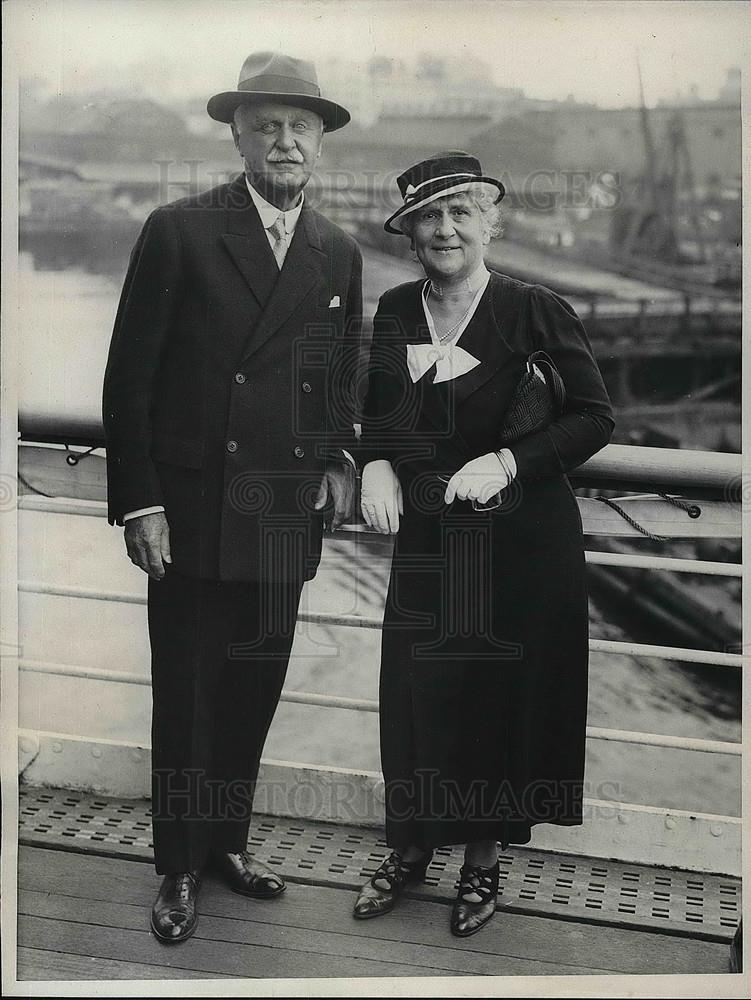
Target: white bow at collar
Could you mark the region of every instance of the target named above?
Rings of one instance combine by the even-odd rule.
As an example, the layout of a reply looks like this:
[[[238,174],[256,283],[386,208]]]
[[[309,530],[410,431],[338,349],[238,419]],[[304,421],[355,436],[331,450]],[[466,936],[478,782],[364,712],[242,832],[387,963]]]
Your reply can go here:
[[[472,370],[481,362],[457,344],[451,344],[444,346],[429,343],[407,344],[407,365],[412,381],[417,382],[435,363],[436,367],[436,373],[433,381],[437,383],[454,379]]]

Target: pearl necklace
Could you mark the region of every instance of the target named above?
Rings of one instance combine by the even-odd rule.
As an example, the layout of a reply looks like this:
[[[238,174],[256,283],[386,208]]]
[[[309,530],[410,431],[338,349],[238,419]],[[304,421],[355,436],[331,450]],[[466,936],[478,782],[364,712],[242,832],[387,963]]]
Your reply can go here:
[[[460,318],[458,322],[453,325],[450,329],[442,334],[437,334],[440,345],[446,344],[455,336],[459,329],[466,319],[471,308],[474,302],[474,295],[464,313]],[[434,283],[431,279],[429,293],[435,294],[438,299],[442,298],[442,292],[436,293]],[[467,285],[469,290],[469,281]]]
[[[444,295],[444,287],[434,279],[430,278],[430,292],[435,295],[437,299],[443,299]],[[467,293],[473,294],[476,290],[469,278],[464,278],[462,284]]]

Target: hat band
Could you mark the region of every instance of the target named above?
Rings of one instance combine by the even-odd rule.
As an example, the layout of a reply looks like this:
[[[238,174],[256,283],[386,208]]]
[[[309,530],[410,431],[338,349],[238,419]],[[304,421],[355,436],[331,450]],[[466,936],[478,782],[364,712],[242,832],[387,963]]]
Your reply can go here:
[[[385,227],[387,232],[405,232],[402,230],[393,228],[401,219],[417,211],[424,206],[445,197],[467,191],[475,183],[488,187],[496,188],[496,184],[492,181],[474,174],[461,174],[457,175],[449,175],[458,178],[447,187],[442,187],[437,190],[405,203],[387,220]],[[495,202],[500,201],[506,192],[499,186]]]
[[[274,93],[288,93],[292,95],[298,95],[314,97],[320,97],[320,87],[308,81],[299,78],[268,74],[264,74],[241,81],[238,85],[238,90],[253,92]]]
[[[419,190],[427,185],[437,183],[456,178],[473,178],[477,179],[479,176],[473,173],[464,172],[451,174],[430,178],[417,185],[409,185],[406,194],[406,198],[412,198]]]

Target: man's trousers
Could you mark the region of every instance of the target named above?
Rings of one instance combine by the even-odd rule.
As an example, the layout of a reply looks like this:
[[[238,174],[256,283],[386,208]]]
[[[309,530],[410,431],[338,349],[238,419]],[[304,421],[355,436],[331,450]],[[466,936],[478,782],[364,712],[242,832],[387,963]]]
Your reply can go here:
[[[169,565],[162,581],[149,580],[148,614],[152,661],[152,791],[153,835],[156,870],[161,875],[203,868],[212,850],[236,852],[246,849],[254,790],[262,750],[282,689],[293,639],[301,583],[227,583],[183,577]]]

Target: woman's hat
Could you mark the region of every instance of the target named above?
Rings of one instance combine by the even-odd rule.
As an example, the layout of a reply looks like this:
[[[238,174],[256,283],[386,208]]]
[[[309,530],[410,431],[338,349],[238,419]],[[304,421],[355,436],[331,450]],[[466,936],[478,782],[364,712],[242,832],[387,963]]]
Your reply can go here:
[[[210,98],[207,105],[208,114],[219,122],[232,123],[235,110],[242,104],[262,100],[300,107],[314,111],[322,117],[325,131],[330,132],[345,126],[350,120],[350,113],[340,105],[321,97],[314,63],[271,52],[258,52],[247,56],[240,72],[237,90],[217,94]]]
[[[390,233],[403,235],[403,230],[397,227],[399,221],[422,206],[444,196],[467,190],[475,184],[482,184],[496,203],[502,199],[505,193],[504,185],[498,180],[483,175],[479,160],[463,151],[452,151],[438,154],[411,167],[397,178],[397,183],[405,203],[385,222],[384,229]]]

